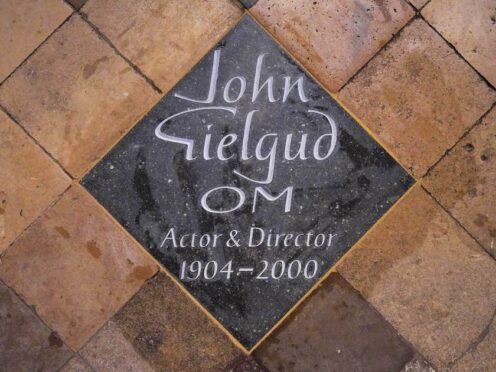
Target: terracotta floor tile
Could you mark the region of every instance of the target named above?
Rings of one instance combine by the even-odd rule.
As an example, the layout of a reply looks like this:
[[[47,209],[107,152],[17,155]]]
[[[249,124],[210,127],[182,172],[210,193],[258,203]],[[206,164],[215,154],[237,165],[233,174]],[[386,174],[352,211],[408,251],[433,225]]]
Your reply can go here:
[[[93,162],[99,159],[113,143],[149,109],[158,97],[151,87],[121,58],[83,21],[78,16],[74,16],[65,24],[13,75],[0,87],[0,101],[28,132],[74,176],[78,176]]]
[[[304,370],[321,371],[399,371],[414,355],[414,351],[398,336],[393,328],[338,274],[333,273],[306,301],[263,343],[255,350],[255,356],[271,371],[300,371]]]
[[[496,233],[496,108],[493,108],[480,124],[475,127],[440,163],[436,165],[423,181],[424,185],[433,195],[494,257],[496,257],[496,249],[495,245]]]
[[[76,9],[80,9],[88,0],[65,0]]]
[[[72,348],[77,349],[137,291],[146,279],[154,274],[156,267],[150,259],[142,253],[140,248],[117,227],[88,194],[77,186],[73,186],[54,207],[49,210],[24,233],[4,254],[0,268],[0,277],[31,305],[36,307],[36,311],[49,326],[60,334],[63,340]]]
[[[0,61],[0,82],[4,80],[26,57],[37,47],[70,15],[72,10],[63,0],[2,0],[1,4],[0,19],[0,48],[3,52]]]
[[[496,307],[496,262],[481,249],[478,245],[422,188],[417,186],[348,254],[338,267],[339,271],[385,318],[427,358],[439,368],[443,368],[463,353],[472,341],[478,337],[490,320]]]
[[[496,371],[496,319],[493,319],[492,323],[488,326],[487,331],[479,341],[477,344],[470,348],[467,352],[455,365],[452,369],[453,372]]]
[[[480,0],[475,2],[472,0],[432,0],[422,11],[422,15],[460,52],[469,63],[491,82],[493,86],[496,86],[496,0]]]
[[[234,366],[228,369],[229,372],[267,372],[267,370],[257,362],[254,358],[250,357],[245,357],[238,365],[238,363]]]
[[[208,1],[200,0],[162,0],[151,2],[147,0],[124,0],[118,1],[103,0],[99,1],[90,1],[83,7],[83,12],[88,14],[89,18],[112,42],[121,52],[135,64],[165,92],[177,83],[215,44],[229,29],[235,25],[242,13],[242,8],[238,2],[233,0],[212,0]]]
[[[332,91],[336,92],[415,14],[412,7],[402,0],[377,1],[365,0],[351,2],[347,0],[331,1],[287,0],[285,1],[269,0],[259,0],[251,11],[260,22],[265,25],[286,48],[325,86]]]
[[[91,368],[82,358],[78,356],[74,356],[60,371],[61,372],[94,372]]]
[[[222,331],[207,318],[195,304],[188,299],[174,283],[161,272],[155,278],[147,283],[119,313],[115,315],[95,337],[82,349],[82,356],[97,370],[118,371],[125,369],[144,371],[166,370],[171,371],[220,371],[242,355]]]
[[[0,370],[5,372],[14,371],[54,371],[61,367],[65,361],[69,359],[72,353],[64,344],[57,335],[47,328],[17,296],[3,284],[0,281]]]
[[[397,156],[402,163],[413,171],[414,175],[420,177],[461,137],[463,133],[477,121],[496,99],[496,95],[460,57],[422,20],[416,20],[406,27],[396,39],[360,72],[358,76],[340,92],[339,97]]]
[[[70,184],[70,180],[58,165],[57,165],[25,134],[23,130],[0,110],[0,253],[2,253],[26,227],[36,219]]]

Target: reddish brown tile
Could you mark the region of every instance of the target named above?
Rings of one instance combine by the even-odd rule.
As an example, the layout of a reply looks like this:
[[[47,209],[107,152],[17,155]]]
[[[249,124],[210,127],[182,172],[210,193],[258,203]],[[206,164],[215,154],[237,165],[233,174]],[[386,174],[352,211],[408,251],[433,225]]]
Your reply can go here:
[[[0,110],[0,162],[1,166],[0,173],[0,254],[4,251],[24,229],[38,217],[70,184],[70,179],[64,173],[23,131],[20,127]]]
[[[478,337],[490,320],[496,307],[496,263],[464,231],[422,188],[417,186],[352,250],[338,266],[338,270],[390,323],[426,357],[439,368],[444,368],[462,354],[474,339]]]
[[[479,0],[475,2],[472,0],[433,0],[422,10],[422,14],[430,24],[434,26],[464,57],[472,66],[496,87],[496,0]]]
[[[30,134],[74,176],[79,176],[94,162],[102,156],[114,142],[148,110],[158,97],[151,87],[77,16],[74,16],[65,24],[18,70],[0,87],[0,101]]]
[[[493,321],[489,324],[487,328],[476,341],[467,351],[457,362],[452,369],[453,372],[496,371],[496,318],[493,318]]]
[[[286,48],[325,86],[333,92],[337,91],[403,26],[407,23],[414,14],[413,9],[403,0],[374,1],[368,0],[351,2],[347,0],[331,1],[318,1],[296,0],[279,1],[275,0],[259,0],[251,11],[260,22],[265,25]]]
[[[69,359],[72,353],[64,344],[57,335],[47,328],[17,296],[2,283],[0,281],[0,370],[5,372],[12,371],[54,371],[61,367],[65,361]]]
[[[479,123],[428,175],[422,182],[432,194],[492,255],[496,258],[496,209],[494,204],[496,199],[496,107]]]
[[[94,372],[91,368],[82,358],[78,356],[74,356],[60,371],[61,372]]]
[[[161,0],[152,2],[145,0],[125,0],[117,1],[101,0],[88,2],[82,10],[88,14],[90,20],[103,32],[122,53],[134,63],[165,92],[175,85],[228,30],[233,27],[242,14],[242,9],[239,3],[233,0],[212,0],[208,1],[198,0]]]
[[[127,369],[143,371],[169,370],[174,371],[219,371],[229,366],[233,361],[241,356],[241,352],[236,348],[222,331],[207,318],[194,303],[189,300],[173,282],[161,272],[155,278],[147,283],[119,313],[115,315],[95,337],[82,349],[82,354],[95,370],[120,371]]]
[[[413,171],[414,175],[420,177],[461,137],[464,132],[474,124],[496,99],[496,95],[460,57],[422,20],[416,20],[402,31],[399,37],[390,44],[349,84],[341,92],[339,97],[397,156],[402,163]]]
[[[400,371],[407,362],[412,359],[414,352],[385,320],[338,274],[334,273],[311,295],[309,299],[276,330],[255,352],[256,357],[271,371],[300,371],[304,370],[321,371]]]
[[[37,1],[23,0],[2,0],[0,15],[0,50],[4,51],[0,60],[0,82],[4,80],[34,49],[41,43],[70,15],[71,11],[70,7],[66,5],[63,0],[41,0]]]
[[[57,331],[68,345],[75,349],[81,347],[141,286],[145,280],[154,274],[156,267],[134,242],[117,227],[88,194],[76,185],[66,192],[58,203],[46,212],[7,250],[0,265],[0,277],[30,304],[35,307],[38,314],[51,328]]]

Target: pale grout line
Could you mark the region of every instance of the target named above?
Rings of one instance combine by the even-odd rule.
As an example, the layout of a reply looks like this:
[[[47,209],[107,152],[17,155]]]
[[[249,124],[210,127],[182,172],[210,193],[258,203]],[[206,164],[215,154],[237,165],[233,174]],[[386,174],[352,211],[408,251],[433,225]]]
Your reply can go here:
[[[76,12],[72,11],[63,21],[63,22],[54,29],[40,44],[38,44],[20,64],[16,66],[16,68],[7,75],[0,83],[0,87],[14,74],[30,59],[32,55],[36,53],[39,48],[47,42],[51,37],[54,34],[63,26],[68,22],[68,21]]]
[[[35,145],[40,148],[49,159],[57,165],[68,178],[72,181],[74,178],[61,164],[58,160],[47,151],[44,146],[41,145],[38,140],[31,135],[20,123],[4,106],[0,104],[0,110],[8,116],[24,133]]]

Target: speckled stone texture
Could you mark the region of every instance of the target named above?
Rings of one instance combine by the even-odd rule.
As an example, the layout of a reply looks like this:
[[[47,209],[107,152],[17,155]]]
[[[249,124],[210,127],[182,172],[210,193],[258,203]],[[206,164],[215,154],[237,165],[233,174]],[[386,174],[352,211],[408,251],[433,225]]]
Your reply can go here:
[[[496,249],[495,245],[496,235],[496,123],[496,108],[493,108],[489,114],[465,137],[455,147],[440,163],[436,165],[423,181],[424,185],[432,194],[483,246],[489,253],[496,257]]]
[[[88,364],[80,357],[76,355],[70,361],[66,363],[60,371],[61,372],[94,372]]]
[[[234,0],[160,0],[156,1],[140,0],[124,0],[116,1],[104,0],[102,1],[89,1],[83,8],[83,12],[87,14],[89,18],[112,42],[121,52],[135,64],[165,92],[171,89],[216,43],[238,21],[242,14],[242,5]]]
[[[188,288],[191,292],[247,349],[251,348],[306,292],[394,203],[414,182],[407,172],[334,100],[313,81],[265,32],[250,16],[246,16],[232,32],[224,39],[167,95],[84,177],[82,184],[140,243]],[[181,269],[198,259],[204,265],[214,261],[218,268],[216,277],[197,276],[197,280],[190,280],[193,275]],[[268,242],[269,233],[279,234],[335,236],[318,244],[310,237],[308,243],[289,241]],[[205,98],[217,54],[219,63],[215,98],[208,104],[189,101],[180,97]],[[288,268],[292,261],[299,260],[291,267],[301,273],[291,278],[283,272],[277,279],[261,276],[265,259],[270,274],[276,261]],[[238,86],[226,94],[224,88],[234,76],[244,76],[247,91],[235,102],[228,102]],[[157,137],[157,126],[167,118],[172,118],[160,129],[161,133],[193,141],[192,158],[187,157],[185,145]],[[271,202],[257,194],[261,188],[270,196],[276,196],[292,187],[288,211],[280,199]],[[273,103],[266,85],[256,97],[254,79],[259,62],[261,81],[273,81]],[[294,89],[284,98],[285,76],[296,82],[301,78],[304,97]],[[217,243],[211,242],[202,247],[188,239],[193,235],[222,236]],[[238,208],[231,209],[240,201],[233,191],[210,192],[224,186],[235,187],[243,193],[245,199]],[[267,154],[272,147],[273,177],[268,179],[268,163],[255,154]],[[220,272],[230,261],[233,273],[231,278]],[[220,147],[228,134],[237,142]],[[331,154],[318,160],[314,155],[318,151]],[[205,194],[215,211],[205,208]],[[315,274],[304,276],[304,266],[310,274],[313,266]],[[259,243],[260,229],[267,238]],[[219,157],[219,147],[229,159]],[[251,272],[240,272],[238,268],[251,268]],[[186,236],[182,247],[175,243]],[[303,147],[303,157],[294,155]],[[211,149],[205,150],[206,137]],[[335,144],[331,151],[332,136]]]
[[[250,11],[261,23],[269,29],[282,44],[286,48],[325,86],[335,93],[402,27],[403,27],[414,14],[412,7],[405,1],[401,0],[374,1],[370,0],[351,1],[347,0],[329,1],[292,0],[259,0]]]
[[[159,273],[143,287],[119,313],[115,315],[85,347],[81,353],[95,370],[116,371],[129,370],[150,371],[164,370],[171,371],[222,371],[243,355],[219,328],[210,321],[204,313],[168,278],[163,273]]]
[[[73,16],[56,34],[40,47],[34,55],[9,79],[0,88],[0,104],[4,106],[32,136],[74,176],[78,177],[113,145],[127,129],[135,123],[151,106],[159,98],[153,89],[82,20],[77,16]]]
[[[0,269],[0,278],[26,300],[28,304],[35,307],[38,314],[52,329],[58,332],[63,340],[74,349],[78,349],[140,288],[144,281],[154,274],[156,267],[151,260],[140,251],[138,246],[120,230],[97,205],[87,193],[76,186],[65,193],[61,200],[37,221],[10,247],[2,258]]]
[[[489,109],[496,98],[495,92],[445,43],[443,39],[422,20],[415,20],[402,31],[397,38],[383,50],[340,92],[339,97],[384,143],[403,165],[410,169],[417,178],[423,176],[432,165]]]
[[[21,128],[0,110],[0,254],[4,251],[24,229],[38,217],[70,184],[70,180],[59,166],[52,162],[50,158],[25,134]]]
[[[254,353],[270,371],[301,371],[305,370],[320,371],[399,371],[414,357],[414,351],[396,332],[339,274],[333,273],[318,290],[313,293]]]
[[[494,86],[496,86],[496,0],[431,0],[427,6],[422,10],[422,14],[430,24],[434,26],[463,56],[466,60]]]
[[[69,359],[72,353],[56,334],[46,327],[38,318],[13,292],[0,281],[0,370],[5,372],[16,371],[22,372],[41,371],[56,371]]]
[[[438,369],[445,368],[466,350],[474,339],[478,337],[492,319],[496,305],[496,263],[421,187],[417,186],[376,226],[338,266],[338,271],[409,341]]]
[[[0,7],[0,50],[3,51],[0,60],[0,83],[6,78],[37,47],[70,15],[71,11],[70,7],[62,0],[40,0],[36,1],[24,0],[2,0]]]

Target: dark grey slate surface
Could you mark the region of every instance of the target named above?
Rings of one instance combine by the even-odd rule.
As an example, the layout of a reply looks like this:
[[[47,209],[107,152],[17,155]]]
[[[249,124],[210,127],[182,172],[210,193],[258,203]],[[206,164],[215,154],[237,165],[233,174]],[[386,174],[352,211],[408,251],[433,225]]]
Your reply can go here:
[[[138,123],[82,181],[83,186],[154,256],[170,271],[179,278],[188,290],[247,348],[251,348],[378,219],[413,183],[413,179],[322,89],[304,73],[250,17],[246,15],[235,29]],[[207,100],[216,58],[220,61],[213,102],[201,103],[185,99]],[[291,77],[287,88],[303,76],[303,93],[299,93],[296,84],[284,99],[285,77]],[[228,101],[234,101],[238,96],[244,79],[246,86],[244,94],[236,102],[226,102],[223,87],[235,76],[226,97]],[[257,60],[260,66],[260,93],[253,99]],[[298,153],[299,146],[306,135],[306,148],[302,159],[288,160]],[[262,85],[272,76],[274,102],[270,102],[269,84]],[[271,149],[274,149],[273,178],[269,177]],[[288,135],[292,136],[289,154],[284,154]],[[279,195],[286,189],[285,194],[272,202],[266,197]],[[239,209],[226,213],[214,213],[233,209],[240,203]],[[251,127],[246,129],[246,119],[251,116]],[[218,145],[224,136],[224,146],[218,152]],[[204,248],[199,246],[199,237],[203,235]],[[258,245],[263,230],[266,239]],[[275,234],[283,234],[277,245]],[[193,144],[189,155],[187,149],[192,140]],[[192,243],[192,233],[199,234]],[[335,140],[334,150],[327,156]],[[321,136],[320,145],[314,146]]]

